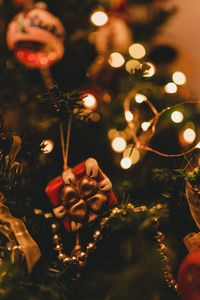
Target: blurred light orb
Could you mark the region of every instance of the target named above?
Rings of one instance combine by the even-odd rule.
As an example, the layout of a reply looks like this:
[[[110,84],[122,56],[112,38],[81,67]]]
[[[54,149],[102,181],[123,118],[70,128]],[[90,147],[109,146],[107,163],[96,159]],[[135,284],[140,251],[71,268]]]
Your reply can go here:
[[[151,77],[155,74],[156,70],[155,66],[151,63],[150,62],[146,62],[146,65],[149,66],[149,69],[144,71],[143,76],[144,77]]]
[[[131,57],[138,59],[140,59],[144,57],[146,53],[146,51],[143,45],[138,43],[136,43],[132,44],[129,48],[129,53]]]
[[[45,154],[49,154],[51,151],[52,153],[52,151],[54,147],[54,142],[51,140],[43,140],[41,144],[40,143],[41,151]]]
[[[177,92],[177,85],[175,83],[171,82],[169,82],[169,83],[165,85],[164,89],[166,93],[172,94]]]
[[[140,157],[140,153],[138,149],[133,146],[133,144],[129,145],[128,145],[124,151],[123,154],[123,158],[127,158],[127,157],[131,159],[132,163],[132,165],[137,163],[139,161]]]
[[[184,131],[183,135],[184,139],[187,143],[192,144],[194,141],[196,137],[196,134],[194,130],[190,128],[188,128]]]
[[[107,23],[108,19],[108,15],[103,11],[97,11],[93,12],[90,18],[91,22],[96,26],[100,26],[98,27],[105,25]]]
[[[119,136],[119,132],[115,129],[110,129],[108,132],[108,137],[109,139],[113,139]]]
[[[151,124],[149,123],[151,122],[143,122],[141,125],[141,127],[143,131],[147,131]]]
[[[147,100],[147,97],[145,95],[138,93],[135,95],[135,101],[140,104],[141,103]]]
[[[127,144],[125,139],[121,137],[118,137],[114,138],[111,145],[113,150],[116,152],[119,152],[117,153],[123,152],[126,147]]]
[[[87,108],[91,108],[91,109],[96,107],[97,103],[97,101],[94,95],[90,94],[87,94],[83,99],[84,106]]]
[[[126,121],[132,121],[133,119],[133,113],[132,115],[131,111],[127,110],[126,112],[125,110],[125,117]]]
[[[125,60],[123,56],[118,52],[115,52],[111,53],[111,54],[108,59],[108,63],[114,68],[118,68],[122,66],[123,66],[123,65],[125,62]]]
[[[172,76],[172,78],[175,84],[176,83],[178,85],[184,85],[186,82],[186,77],[184,73],[179,71],[175,72],[174,72]]]
[[[132,163],[132,161],[130,157],[125,157],[121,159],[120,164],[123,169],[127,169],[131,167]]]
[[[141,64],[139,61],[132,59],[128,61],[127,61],[125,65],[125,68],[128,73],[133,74],[135,73],[135,70],[140,68]]]
[[[181,123],[183,121],[184,117],[183,113],[179,111],[175,111],[171,114],[171,118],[174,123]]]

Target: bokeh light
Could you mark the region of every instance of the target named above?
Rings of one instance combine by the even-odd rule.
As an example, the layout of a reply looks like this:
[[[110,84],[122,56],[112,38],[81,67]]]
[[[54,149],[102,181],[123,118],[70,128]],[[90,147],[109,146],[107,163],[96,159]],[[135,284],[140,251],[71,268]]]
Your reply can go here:
[[[135,100],[137,103],[141,103],[147,100],[147,97],[145,95],[138,93],[135,95]]]
[[[175,83],[171,82],[169,82],[169,83],[165,85],[164,89],[166,93],[172,94],[177,92],[177,87]]]
[[[123,169],[127,169],[131,167],[132,163],[132,161],[130,157],[125,157],[121,159],[120,164]]]
[[[90,18],[91,22],[96,26],[102,26],[106,24],[108,20],[108,15],[103,11],[97,11],[93,12],[93,13]]]
[[[183,135],[184,139],[187,143],[192,144],[194,141],[196,137],[196,133],[195,132],[192,128],[188,128],[184,131]]]
[[[173,122],[177,123],[181,123],[183,121],[184,117],[183,113],[179,111],[175,111],[171,114],[171,118]]]
[[[129,53],[131,57],[138,59],[140,59],[144,57],[146,53],[146,51],[143,45],[138,43],[136,43],[132,44],[129,48]]]
[[[131,159],[132,165],[137,163],[139,161],[140,157],[140,153],[138,149],[134,147],[134,145],[132,144],[130,145],[128,145],[124,151],[123,154],[123,158],[127,158],[127,157]]]
[[[119,132],[115,129],[110,129],[108,132],[108,138],[113,140],[115,138],[119,136]]]
[[[127,144],[125,139],[122,137],[118,137],[114,138],[111,145],[113,150],[116,152],[121,153],[119,152],[123,152],[126,147]]]
[[[49,154],[51,151],[52,153],[52,151],[54,147],[54,142],[51,140],[43,140],[41,144],[40,143],[41,151],[45,154]]]
[[[83,99],[84,106],[87,108],[89,108],[94,109],[97,105],[97,101],[94,95],[90,94],[87,94]]]
[[[122,66],[123,66],[124,62],[125,64],[125,60],[124,57],[118,52],[114,52],[109,56],[108,61],[108,63],[114,68],[118,68]]]
[[[151,122],[143,122],[141,125],[141,127],[143,131],[147,131],[151,124],[149,123]]]
[[[128,61],[127,61],[125,65],[125,68],[128,73],[133,74],[135,73],[135,70],[140,68],[141,64],[139,61],[132,59]]]
[[[133,119],[133,114],[128,110],[126,111],[125,112],[125,117],[126,121],[132,121]]]
[[[186,82],[186,78],[185,74],[179,71],[175,72],[174,72],[172,76],[172,78],[175,84],[176,83],[178,85],[184,85]]]
[[[146,62],[146,64],[149,68],[149,69],[144,71],[143,76],[144,77],[151,77],[155,74],[156,70],[155,66],[151,63],[150,62]]]
[[[200,148],[200,141],[196,146],[196,148]]]

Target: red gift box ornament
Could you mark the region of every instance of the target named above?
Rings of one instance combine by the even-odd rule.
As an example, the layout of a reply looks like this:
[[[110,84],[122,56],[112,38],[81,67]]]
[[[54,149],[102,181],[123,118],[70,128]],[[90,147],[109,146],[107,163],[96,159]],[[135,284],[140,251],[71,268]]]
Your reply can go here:
[[[57,218],[63,218],[65,228],[69,231],[76,231],[84,225],[87,224],[96,218],[108,209],[117,204],[117,200],[112,190],[112,184],[108,177],[100,169],[96,160],[92,158],[90,158],[85,161],[72,168],[67,169],[62,175],[52,180],[46,187],[46,192],[54,207],[53,212]]]

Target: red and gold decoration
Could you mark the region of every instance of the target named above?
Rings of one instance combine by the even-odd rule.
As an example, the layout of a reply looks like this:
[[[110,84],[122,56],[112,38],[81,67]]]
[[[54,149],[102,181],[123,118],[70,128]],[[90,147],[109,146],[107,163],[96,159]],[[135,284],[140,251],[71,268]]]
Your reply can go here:
[[[63,26],[59,19],[47,11],[43,9],[37,8],[32,8],[32,9],[18,13],[8,26],[7,35],[7,42],[9,49],[13,51],[16,57],[20,62],[29,67],[34,68],[46,68],[62,58],[64,51],[64,41],[65,31]]]
[[[63,218],[65,228],[69,231],[75,231],[84,225],[90,222],[102,214],[101,213],[117,204],[117,201],[115,196],[111,189],[112,185],[109,179],[100,169],[96,160],[92,158],[90,158],[71,169],[68,169],[63,172],[63,175],[56,178],[51,181],[46,188],[46,192],[54,207],[53,212],[57,218]]]
[[[19,219],[12,216],[7,206],[0,201],[0,233],[4,235],[8,241],[7,247],[6,247],[10,255],[9,259],[13,263],[24,257],[25,257],[28,271],[30,273],[35,265],[39,259],[41,255],[40,250],[36,242],[32,238],[29,233],[23,221]]]

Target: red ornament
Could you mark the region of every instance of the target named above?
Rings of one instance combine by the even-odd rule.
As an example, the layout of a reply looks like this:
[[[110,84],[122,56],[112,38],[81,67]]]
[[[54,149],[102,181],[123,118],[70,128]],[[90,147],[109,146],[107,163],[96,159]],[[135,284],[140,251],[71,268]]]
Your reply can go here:
[[[178,278],[178,287],[183,300],[200,300],[200,248],[198,248],[187,255],[183,261],[179,269]]]
[[[38,8],[34,8],[25,12],[20,12],[11,22],[8,27],[7,34],[7,43],[9,48],[14,51],[16,58],[22,63],[29,67],[36,68],[46,68],[60,59],[61,59],[64,53],[64,46],[63,44],[65,31],[63,26],[59,19],[50,13],[43,9]]]
[[[112,185],[110,181],[99,167],[97,162],[92,157],[79,164],[72,169],[69,169],[60,176],[54,179],[47,185],[46,192],[54,207],[54,214],[59,218],[63,218],[64,227],[69,231],[74,231],[93,220],[100,215],[107,209],[112,207],[117,204],[117,200],[112,190],[111,191]]]

